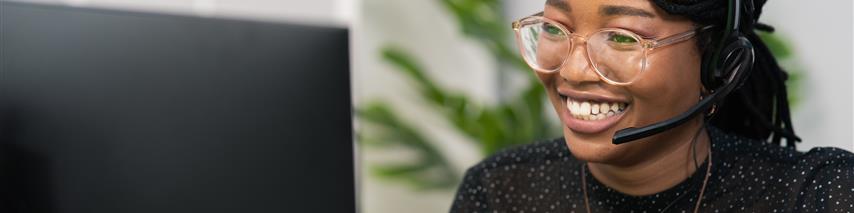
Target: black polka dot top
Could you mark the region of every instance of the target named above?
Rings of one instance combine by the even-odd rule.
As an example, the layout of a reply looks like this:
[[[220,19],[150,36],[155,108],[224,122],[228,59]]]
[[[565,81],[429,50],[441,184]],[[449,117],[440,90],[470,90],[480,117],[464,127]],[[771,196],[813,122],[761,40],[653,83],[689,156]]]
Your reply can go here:
[[[814,148],[806,153],[726,133],[710,126],[709,133],[712,143],[713,164],[709,181],[698,212],[854,212],[854,154],[838,148]],[[581,171],[583,163],[573,157],[562,139],[531,144],[499,152],[468,169],[454,199],[450,212],[586,212],[581,183]],[[592,212],[693,212],[706,170],[705,161],[692,176],[675,186],[660,193],[643,196],[632,196],[621,193],[599,182],[585,169],[589,203]]]

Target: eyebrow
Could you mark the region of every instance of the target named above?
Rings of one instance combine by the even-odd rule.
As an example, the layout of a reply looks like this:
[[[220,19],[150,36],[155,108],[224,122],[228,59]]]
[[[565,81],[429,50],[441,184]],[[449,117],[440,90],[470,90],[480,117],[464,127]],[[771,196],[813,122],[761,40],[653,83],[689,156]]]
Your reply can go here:
[[[625,6],[605,5],[600,7],[600,14],[604,16],[613,16],[618,15],[633,16],[637,16],[651,18],[655,17],[653,14],[645,10],[637,8]]]
[[[564,11],[565,12],[571,12],[571,9],[569,5],[563,0],[547,0],[546,3],[546,5],[552,6],[560,9]]]

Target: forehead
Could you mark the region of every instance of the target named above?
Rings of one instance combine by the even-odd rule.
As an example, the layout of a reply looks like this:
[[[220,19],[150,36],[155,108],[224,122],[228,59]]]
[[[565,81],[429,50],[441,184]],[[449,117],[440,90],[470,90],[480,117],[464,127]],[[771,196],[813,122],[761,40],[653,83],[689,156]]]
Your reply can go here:
[[[594,15],[607,17],[616,16],[630,16],[646,18],[656,18],[661,11],[649,1],[641,0],[547,0],[545,5],[568,15],[576,13],[582,15]]]

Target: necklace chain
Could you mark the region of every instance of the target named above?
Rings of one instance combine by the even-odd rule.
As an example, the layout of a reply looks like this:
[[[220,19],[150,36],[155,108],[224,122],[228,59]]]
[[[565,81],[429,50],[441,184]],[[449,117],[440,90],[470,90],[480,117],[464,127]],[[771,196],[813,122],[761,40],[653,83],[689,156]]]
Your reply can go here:
[[[708,181],[711,175],[712,158],[711,147],[708,152],[708,160],[707,169],[701,189],[693,212],[697,213],[699,209]],[[586,163],[582,163],[581,170],[582,190],[584,194],[584,202],[587,213],[591,213],[591,209],[590,209],[587,190],[586,175]],[[680,196],[670,203],[662,212],[664,212],[673,204],[683,197]]]

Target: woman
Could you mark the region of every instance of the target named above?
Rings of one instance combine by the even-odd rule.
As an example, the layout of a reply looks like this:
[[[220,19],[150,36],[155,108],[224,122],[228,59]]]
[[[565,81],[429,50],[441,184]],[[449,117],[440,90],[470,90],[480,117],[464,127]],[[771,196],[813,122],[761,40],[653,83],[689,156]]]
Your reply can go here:
[[[544,11],[515,23],[520,50],[546,88],[549,99],[563,124],[564,138],[515,148],[496,154],[469,169],[454,201],[451,212],[815,212],[854,212],[854,154],[836,148],[815,148],[805,153],[794,151],[795,136],[790,122],[784,82],[786,76],[753,30],[770,28],[755,22],[765,1],[671,0],[634,1],[547,0]],[[723,46],[743,41],[720,35],[742,35],[753,47],[753,55],[732,60],[721,60],[721,70],[731,69],[733,73],[750,73],[733,79],[744,82],[738,91],[720,93],[728,86],[740,84],[723,77],[723,83],[700,76],[716,68],[705,64],[722,57]],[[696,109],[702,113],[691,114],[685,121],[662,132],[621,144],[611,143],[619,130],[659,123]],[[731,66],[745,63],[752,60],[752,66]],[[786,148],[780,145],[781,139],[787,139]],[[726,29],[736,23],[734,33]],[[731,12],[738,6],[740,16]]]

